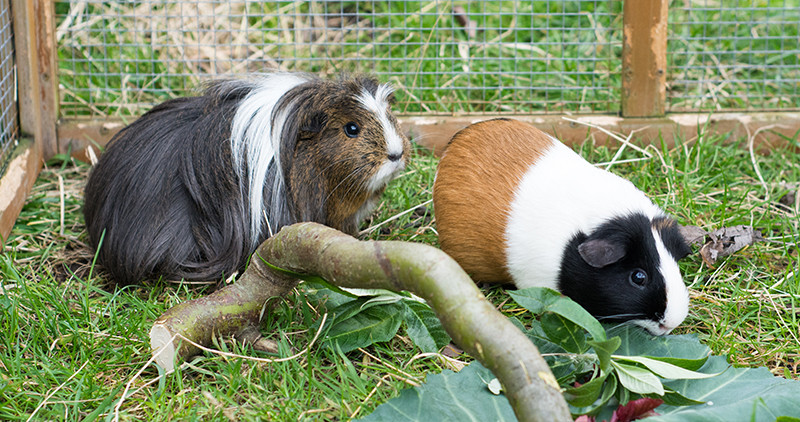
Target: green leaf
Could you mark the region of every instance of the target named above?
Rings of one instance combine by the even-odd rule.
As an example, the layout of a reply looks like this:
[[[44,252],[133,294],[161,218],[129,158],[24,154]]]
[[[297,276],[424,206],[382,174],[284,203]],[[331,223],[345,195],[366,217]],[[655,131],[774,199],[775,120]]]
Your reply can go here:
[[[694,405],[705,404],[705,402],[691,399],[684,396],[677,392],[670,390],[665,390],[665,394],[662,396],[654,395],[645,395],[652,398],[657,398],[663,400],[665,404],[673,406],[690,406]]]
[[[329,326],[332,326],[347,319],[351,318],[355,315],[373,306],[368,303],[368,298],[358,298],[358,299],[347,301],[329,311],[330,317],[331,315]]]
[[[696,380],[686,379],[663,382],[666,387],[692,399],[707,402],[705,406],[679,407],[666,404],[659,407],[657,411],[662,415],[652,420],[657,421],[753,420],[773,420],[780,415],[800,415],[800,382],[777,377],[765,368],[736,368],[729,365],[725,356],[711,356],[702,370],[708,372],[720,372],[718,376],[712,378]]]
[[[645,369],[630,365],[618,363],[612,360],[611,365],[616,371],[620,382],[626,389],[634,393],[641,394],[650,394],[654,393],[659,395],[663,395],[665,391],[661,381],[651,372]]]
[[[400,304],[391,304],[393,305],[374,306],[364,309],[346,318],[338,318],[328,332],[325,343],[330,345],[337,344],[344,353],[361,347],[365,347],[374,343],[387,341],[393,338],[397,332],[402,321],[403,309]]]
[[[426,422],[434,420],[459,422],[470,421],[484,421],[517,422],[516,417],[505,395],[494,395],[489,391],[486,380],[492,380],[495,376],[478,362],[474,362],[457,373],[445,369],[441,374],[429,374],[426,378],[426,383],[419,387],[402,390],[398,396],[377,407],[373,413],[360,420],[365,421],[413,421]]]
[[[436,352],[442,347],[449,343],[450,338],[442,326],[440,321],[430,307],[423,303],[412,301],[404,301],[405,310],[404,319],[406,323],[406,331],[412,342],[416,345],[424,352]]]
[[[558,345],[568,352],[573,353],[582,353],[587,350],[586,337],[583,329],[568,319],[558,314],[552,313],[545,313],[540,317],[541,327],[547,336],[549,340]]]
[[[607,375],[607,380],[603,389],[599,400],[598,400],[589,406],[583,407],[577,407],[570,405],[570,411],[572,415],[594,414],[607,405],[616,392],[618,383],[615,374],[612,372]]]
[[[698,341],[696,335],[679,335],[657,336],[652,335],[640,328],[630,325],[614,326],[608,329],[608,336],[618,336],[622,339],[620,346],[615,353],[619,355],[636,356],[664,357],[686,359],[704,359],[711,353],[710,349]]]
[[[569,406],[572,415],[597,414],[597,420],[610,419],[617,406],[614,396],[629,397],[635,393],[617,389],[620,385],[642,391],[655,390],[641,395],[662,399],[666,402],[655,410],[661,415],[648,418],[648,422],[684,422],[760,420],[774,421],[781,415],[800,415],[800,382],[773,376],[766,368],[732,368],[722,356],[709,356],[709,349],[698,341],[696,335],[651,336],[639,328],[624,326],[608,330],[610,335],[619,336],[620,345],[615,355],[645,355],[649,358],[679,366],[676,362],[689,363],[688,369],[721,374],[715,377],[703,379],[684,379],[664,381],[660,395],[657,386],[660,379],[646,369],[615,362],[610,365],[613,369],[607,376],[599,399],[587,407]],[[495,377],[487,370],[475,362],[458,374],[446,371],[440,375],[428,375],[428,384],[400,392],[400,397],[380,406],[369,420],[430,421],[432,415],[448,415],[437,420],[465,421],[470,420],[513,420],[513,413],[504,397],[491,395],[485,382]],[[536,338],[544,344],[554,347],[538,327]],[[504,406],[508,413],[497,415],[498,406]],[[635,376],[641,371],[646,379],[644,383]],[[475,376],[472,368],[481,368],[480,377]],[[701,360],[706,362],[701,368],[695,367]],[[580,392],[588,395],[591,386]],[[610,343],[606,350],[613,347],[616,342]],[[446,383],[437,377],[447,377]],[[465,376],[464,384],[459,380]]]
[[[589,340],[588,344],[594,348],[596,354],[597,354],[601,371],[606,371],[610,368],[611,356],[620,346],[622,341],[617,335],[605,341],[599,341]]]
[[[547,312],[551,312],[560,315],[576,324],[586,330],[592,336],[594,340],[602,341],[606,340],[606,333],[604,328],[595,318],[579,305],[567,297],[552,289],[539,287],[523,289],[508,292],[519,305],[527,309],[533,313],[541,315]]]
[[[608,373],[601,373],[601,375],[578,387],[568,388],[564,391],[565,398],[570,405],[578,407],[584,407],[592,405],[598,398],[603,390],[603,386],[608,376]]]
[[[675,365],[652,358],[641,356],[627,356],[613,355],[612,358],[625,361],[639,363],[654,373],[663,378],[672,379],[702,379],[714,377],[719,373],[702,373],[688,370]]]
[[[645,356],[646,357],[671,364],[682,368],[688,370],[692,371],[696,371],[702,367],[708,360],[708,356],[703,357],[698,359],[686,359],[667,357]]]

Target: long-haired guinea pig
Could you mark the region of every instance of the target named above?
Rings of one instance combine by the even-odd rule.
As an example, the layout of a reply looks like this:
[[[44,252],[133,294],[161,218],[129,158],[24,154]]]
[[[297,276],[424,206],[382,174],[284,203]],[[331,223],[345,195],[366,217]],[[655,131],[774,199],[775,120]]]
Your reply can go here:
[[[244,80],[225,80],[211,83],[201,96],[173,99],[157,106],[118,133],[91,172],[85,192],[84,214],[91,244],[98,249],[98,260],[118,284],[129,284],[146,278],[163,276],[169,279],[205,280],[218,279],[243,268],[257,245],[283,226],[302,221],[315,221],[349,233],[356,233],[359,224],[372,210],[389,181],[404,168],[411,147],[391,112],[392,89],[368,76],[354,76],[331,81],[303,74],[275,73]]]
[[[519,288],[541,286],[553,288],[570,297],[601,320],[632,321],[656,335],[666,334],[681,323],[688,313],[688,293],[676,262],[691,251],[680,234],[677,224],[630,182],[590,164],[558,140],[525,123],[507,119],[497,119],[474,124],[458,132],[449,143],[439,164],[433,192],[435,217],[442,249],[456,260],[478,282],[512,282]]]

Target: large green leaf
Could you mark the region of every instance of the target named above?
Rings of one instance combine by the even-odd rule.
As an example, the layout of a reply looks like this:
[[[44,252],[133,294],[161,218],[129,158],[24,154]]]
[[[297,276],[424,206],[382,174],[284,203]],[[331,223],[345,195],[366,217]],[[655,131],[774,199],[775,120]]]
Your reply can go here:
[[[546,312],[551,312],[559,315],[571,321],[584,329],[591,334],[594,340],[601,341],[606,340],[606,332],[602,325],[590,314],[578,304],[565,296],[554,290],[546,288],[528,288],[508,292],[517,303],[535,314],[542,314]]]
[[[708,403],[685,406],[673,406],[665,404],[655,409],[660,416],[648,418],[647,421],[773,421],[780,416],[800,417],[800,382],[775,377],[765,368],[732,368],[722,356],[709,356],[709,349],[700,343],[695,335],[651,336],[638,328],[624,326],[610,330],[609,335],[620,336],[620,345],[615,354],[628,356],[645,355],[660,361],[666,361],[699,372],[720,375],[704,379],[685,379],[664,381],[667,402],[693,404],[698,400]],[[494,376],[476,362],[457,374],[447,371],[440,375],[428,375],[428,383],[419,387],[402,391],[400,396],[382,405],[365,420],[378,421],[430,421],[433,414],[437,419],[458,421],[513,420],[513,414],[505,397],[492,395],[485,386]],[[570,409],[574,412],[595,412],[598,405],[603,407],[597,420],[609,419],[617,404],[609,399],[615,390],[604,387],[602,396],[591,406]],[[582,390],[570,389],[571,399],[582,405],[595,397],[597,383]],[[614,385],[614,378],[618,371],[608,375],[605,385]],[[622,364],[626,373],[644,369]],[[656,386],[643,386],[642,391]],[[700,362],[705,362],[699,369],[696,365]],[[506,413],[499,413],[499,409],[505,409]]]
[[[608,337],[619,336],[621,340],[619,348],[614,353],[618,355],[639,356],[665,357],[696,360],[705,358],[711,354],[710,348],[700,343],[695,335],[678,335],[656,336],[650,334],[640,328],[630,325],[622,325],[608,329]]]
[[[398,397],[392,399],[380,406],[371,414],[360,420],[363,421],[407,421],[418,421],[422,422],[437,421],[465,422],[470,421],[481,422],[486,421],[513,422],[517,420],[511,407],[504,395],[493,395],[486,386],[495,376],[478,362],[474,362],[457,373],[445,369],[441,374],[432,374],[427,376],[426,383],[419,387],[402,390]]]
[[[374,306],[364,308],[351,304],[345,312],[349,313],[358,308],[358,313],[350,314],[345,319],[337,318],[328,332],[325,343],[338,345],[342,352],[346,352],[378,342],[383,342],[392,339],[400,327],[404,310],[402,304],[396,303],[390,305]]]
[[[722,372],[714,378],[695,380],[679,380],[664,382],[666,387],[679,392],[686,397],[707,402],[704,406],[680,407],[663,405],[656,410],[661,416],[646,420],[661,421],[697,421],[720,420],[753,421],[773,421],[778,416],[800,416],[800,382],[776,377],[765,368],[735,368],[730,366],[723,356],[712,356],[701,370],[705,372]]]
[[[423,303],[408,300],[403,302],[405,306],[405,314],[406,330],[412,342],[416,345],[424,352],[436,352],[450,341],[450,337],[445,331],[440,321],[430,307]]]

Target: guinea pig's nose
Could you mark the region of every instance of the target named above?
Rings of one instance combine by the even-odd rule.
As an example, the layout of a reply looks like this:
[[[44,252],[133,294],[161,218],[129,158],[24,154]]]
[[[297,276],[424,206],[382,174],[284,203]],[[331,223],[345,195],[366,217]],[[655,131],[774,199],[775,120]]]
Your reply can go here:
[[[393,153],[388,155],[388,159],[393,162],[400,160],[402,157],[402,153]]]

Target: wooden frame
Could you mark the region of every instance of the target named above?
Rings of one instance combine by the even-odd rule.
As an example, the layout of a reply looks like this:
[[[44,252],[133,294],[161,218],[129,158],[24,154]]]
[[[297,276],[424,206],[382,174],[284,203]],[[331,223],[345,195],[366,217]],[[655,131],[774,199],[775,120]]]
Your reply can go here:
[[[51,157],[59,151],[56,127],[58,111],[58,102],[55,37],[54,3],[50,1],[28,0],[12,0],[13,25],[18,83],[19,113],[22,140],[13,153],[8,168],[0,180],[0,239],[4,244],[45,160]]]

